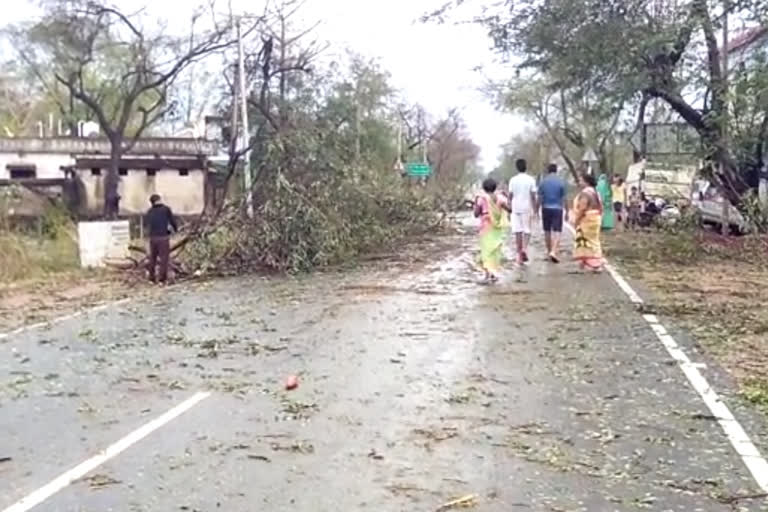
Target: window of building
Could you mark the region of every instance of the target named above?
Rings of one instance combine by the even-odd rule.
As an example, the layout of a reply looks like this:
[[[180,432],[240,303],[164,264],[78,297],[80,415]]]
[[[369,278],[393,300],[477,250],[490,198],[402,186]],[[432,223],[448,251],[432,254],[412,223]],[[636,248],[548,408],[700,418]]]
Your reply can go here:
[[[188,176],[189,174],[189,170],[187,169],[179,169],[179,175],[182,176]]]
[[[99,168],[92,168],[91,171],[91,175],[94,176],[101,176],[102,172],[103,171]]]
[[[124,168],[120,168],[119,171],[119,175],[122,176],[127,176],[128,174],[128,169]]]
[[[7,167],[11,179],[36,179],[36,167],[33,165],[8,165]]]
[[[156,176],[157,170],[158,169],[153,169],[147,168],[149,169],[146,169],[147,176]]]

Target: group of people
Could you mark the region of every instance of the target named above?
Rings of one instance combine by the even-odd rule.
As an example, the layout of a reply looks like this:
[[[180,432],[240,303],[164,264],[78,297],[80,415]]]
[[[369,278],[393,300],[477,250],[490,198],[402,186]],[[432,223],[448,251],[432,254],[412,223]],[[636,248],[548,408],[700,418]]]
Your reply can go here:
[[[485,282],[497,282],[502,266],[504,243],[508,229],[514,234],[517,264],[522,266],[529,262],[528,249],[534,220],[540,217],[544,234],[548,260],[553,263],[560,263],[559,246],[565,219],[569,213],[565,181],[557,175],[557,165],[548,165],[547,174],[538,185],[534,177],[528,174],[527,163],[523,158],[516,161],[517,174],[510,179],[507,190],[500,190],[497,181],[489,176],[482,184],[483,192],[475,199],[474,214],[480,221],[480,260]],[[603,260],[600,239],[604,209],[604,202],[597,190],[597,181],[590,173],[583,173],[580,178],[580,191],[574,199],[569,220],[575,231],[573,257],[585,270],[600,272],[603,266]]]

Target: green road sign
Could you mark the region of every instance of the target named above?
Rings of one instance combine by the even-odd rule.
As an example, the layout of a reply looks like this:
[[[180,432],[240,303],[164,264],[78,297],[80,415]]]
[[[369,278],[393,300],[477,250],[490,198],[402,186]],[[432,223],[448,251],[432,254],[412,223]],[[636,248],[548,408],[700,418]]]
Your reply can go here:
[[[408,175],[416,177],[423,177],[431,175],[432,170],[429,164],[423,163],[407,163],[406,167]]]

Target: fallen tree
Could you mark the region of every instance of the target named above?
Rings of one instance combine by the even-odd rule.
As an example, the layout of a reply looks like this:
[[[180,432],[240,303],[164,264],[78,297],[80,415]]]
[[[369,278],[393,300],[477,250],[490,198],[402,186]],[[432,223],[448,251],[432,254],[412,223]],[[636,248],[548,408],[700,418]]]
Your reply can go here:
[[[474,180],[474,166],[478,153],[456,112],[449,112],[445,119],[421,118],[420,140],[427,145],[427,156],[435,171],[425,187],[399,173],[391,166],[397,157],[397,122],[402,105],[385,72],[375,64],[353,56],[347,65],[320,68],[309,53],[296,44],[286,45],[275,37],[297,41],[279,13],[265,18],[277,20],[280,30],[268,31],[270,37],[249,37],[245,42],[248,114],[250,123],[248,145],[242,146],[235,69],[225,68],[224,86],[220,91],[220,116],[234,120],[222,133],[230,157],[223,170],[225,197],[217,206],[183,229],[172,245],[172,264],[178,275],[227,274],[257,271],[300,272],[353,260],[365,253],[392,249],[410,236],[431,232],[443,222],[445,205],[458,204],[465,185]],[[148,260],[144,248],[137,248],[129,268],[142,271]],[[403,152],[404,159],[421,158],[420,148],[406,139]],[[244,172],[251,173],[252,189],[244,190]],[[254,214],[249,217],[246,206],[250,195]],[[247,168],[243,157],[247,151],[252,151]]]

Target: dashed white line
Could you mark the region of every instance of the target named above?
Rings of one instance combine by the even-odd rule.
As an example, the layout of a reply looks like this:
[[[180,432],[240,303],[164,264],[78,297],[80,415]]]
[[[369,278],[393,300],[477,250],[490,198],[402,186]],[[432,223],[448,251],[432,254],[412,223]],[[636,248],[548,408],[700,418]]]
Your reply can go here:
[[[26,512],[43,502],[58,492],[84,476],[109,460],[115,457],[153,432],[176,418],[210,396],[209,392],[199,392],[183,402],[169,410],[160,416],[130,433],[98,454],[62,474],[47,484],[31,493],[1,512]]]
[[[704,364],[691,362],[689,358],[655,315],[647,315],[642,316],[669,354],[677,363],[693,388],[697,392],[718,422],[736,452],[741,458],[757,484],[764,492],[768,492],[768,463],[730,410],[701,373],[700,369],[707,368]],[[643,304],[643,300],[618,271],[612,265],[606,265],[607,271],[633,304]],[[573,226],[567,225],[568,229],[573,233]]]

